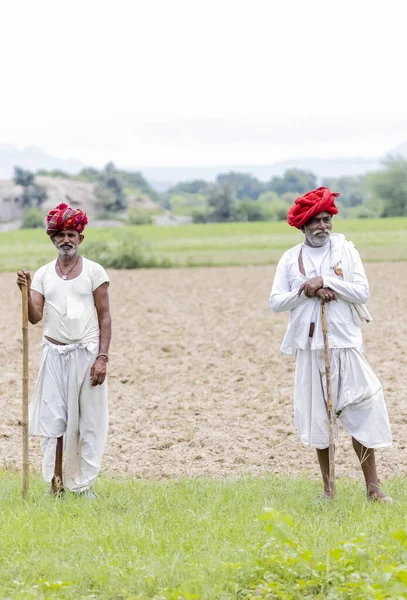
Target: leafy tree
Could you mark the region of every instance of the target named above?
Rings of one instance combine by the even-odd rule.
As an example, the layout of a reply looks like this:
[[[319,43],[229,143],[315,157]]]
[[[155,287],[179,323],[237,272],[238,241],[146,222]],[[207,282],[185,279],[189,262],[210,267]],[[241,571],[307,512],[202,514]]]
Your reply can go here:
[[[372,193],[374,197],[383,201],[383,216],[387,217],[396,216],[407,216],[407,160],[399,156],[389,156],[383,163],[386,168],[386,170],[370,174],[366,176],[366,183],[367,187]]]
[[[21,196],[23,207],[33,207],[35,206],[40,207],[46,199],[47,195],[46,191],[44,187],[35,183],[30,186],[25,188],[22,197]]]
[[[298,193],[288,192],[283,193],[278,199],[284,201],[286,205],[286,211],[294,204],[297,197],[298,197]],[[276,202],[277,199],[273,201]]]
[[[55,178],[59,178],[72,179],[72,176],[68,173],[58,169],[51,170],[49,171],[42,169],[41,169],[36,172],[36,176],[46,176]]]
[[[109,161],[105,166],[103,170],[107,177],[108,176],[116,175],[117,171],[115,164],[111,161]]]
[[[45,217],[43,213],[39,209],[34,207],[24,209],[22,224],[21,225],[21,229],[31,229],[40,228],[45,229]]]
[[[109,212],[113,212],[112,208],[116,203],[116,199],[112,191],[106,187],[105,183],[101,181],[102,182],[97,183],[94,189],[94,192],[97,200],[96,204],[98,212],[103,212],[101,213]]]
[[[28,170],[15,166],[14,169],[14,175],[13,179],[16,184],[26,188],[34,184],[35,176],[33,173]]]
[[[259,196],[258,201],[263,203],[266,202],[270,202],[274,200],[279,198],[278,194],[275,192],[271,191],[268,191],[264,192]]]
[[[109,213],[115,213],[123,211],[127,206],[127,201],[123,192],[123,188],[113,162],[109,162],[105,167],[100,175],[99,174],[98,182],[95,187],[95,195],[97,199],[97,205],[98,209]]]
[[[253,200],[247,199],[238,202],[236,209],[235,217],[237,221],[264,221],[265,219],[263,208],[260,202],[253,202]]]
[[[330,188],[332,191],[340,193],[340,199],[342,204],[346,207],[354,207],[362,204],[366,195],[365,182],[365,177],[363,176],[353,177],[347,176],[336,178],[324,178],[322,181],[322,185]]]
[[[88,167],[81,170],[77,177],[80,180],[86,181],[92,183],[96,183],[100,175],[99,171],[97,169],[90,167]]]
[[[216,181],[220,185],[226,185],[230,186],[237,198],[237,199],[250,198],[256,201],[265,190],[265,184],[263,183],[253,176],[249,174],[234,172],[233,171],[228,173],[218,175]]]
[[[287,215],[289,206],[292,202],[290,201],[289,203],[281,197],[282,198],[276,198],[270,202],[267,203],[264,207],[265,220],[270,221],[283,221],[287,219]]]
[[[213,185],[207,199],[209,209],[208,220],[215,222],[226,222],[235,220],[236,199],[233,188],[229,185]]]
[[[207,181],[200,179],[196,179],[190,181],[180,182],[173,186],[168,189],[168,194],[174,195],[181,194],[199,194],[206,193],[210,185]]]
[[[274,176],[268,184],[268,189],[275,192],[279,195],[289,192],[295,193],[299,195],[306,193],[308,191],[317,187],[317,178],[312,172],[294,168],[285,171],[283,177],[278,176]]]
[[[141,194],[146,194],[152,201],[159,202],[161,198],[157,191],[152,187],[144,177],[141,172],[132,172],[121,170],[116,170],[116,176],[119,180],[123,187],[123,190],[130,194],[132,193]]]
[[[184,216],[191,216],[195,210],[205,210],[207,205],[206,196],[203,194],[179,194],[170,196],[170,208],[173,215]]]
[[[207,223],[208,221],[208,212],[207,210],[199,209],[194,209],[192,213],[192,219],[193,223],[200,223],[198,224]]]
[[[15,165],[14,170],[14,180],[16,184],[23,187],[23,193],[21,197],[21,203],[24,208],[28,208],[37,206],[38,207],[46,200],[47,196],[45,188],[35,183],[35,178],[34,174]]]

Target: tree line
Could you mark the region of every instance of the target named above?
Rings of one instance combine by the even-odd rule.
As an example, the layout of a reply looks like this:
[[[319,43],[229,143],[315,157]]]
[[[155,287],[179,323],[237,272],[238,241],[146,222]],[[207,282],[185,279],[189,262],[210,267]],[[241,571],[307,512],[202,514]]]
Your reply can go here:
[[[39,170],[35,174],[15,166],[14,179],[23,189],[21,197],[22,206],[38,213],[46,197],[46,190],[35,181],[37,174],[93,183],[97,211],[100,218],[119,218],[127,214],[129,196],[147,197],[175,215],[191,217],[194,222],[267,221],[285,220],[289,208],[297,197],[320,185],[329,187],[340,194],[337,203],[342,218],[373,218],[399,216],[407,216],[407,160],[400,156],[390,156],[383,162],[381,170],[360,176],[346,176],[335,178],[323,178],[320,182],[314,173],[296,168],[286,170],[282,176],[272,176],[269,181],[260,181],[251,174],[232,172],[219,174],[213,183],[200,179],[178,183],[164,193],[158,193],[147,181],[140,172],[131,172],[119,169],[111,161],[102,169],[86,168],[74,176],[58,170],[50,171]],[[142,223],[147,221],[136,214],[134,223]]]
[[[334,178],[323,178],[319,181],[315,173],[295,168],[286,170],[283,176],[274,176],[266,183],[249,174],[233,172],[218,175],[214,184],[201,180],[182,182],[170,188],[164,198],[165,206],[177,214],[190,214],[195,222],[250,221],[277,221],[286,219],[288,209],[294,203],[295,199],[308,191],[322,185],[340,193],[337,203],[342,218],[373,218],[399,216],[407,216],[407,160],[400,156],[391,156],[383,161],[382,170],[359,176],[346,176]]]

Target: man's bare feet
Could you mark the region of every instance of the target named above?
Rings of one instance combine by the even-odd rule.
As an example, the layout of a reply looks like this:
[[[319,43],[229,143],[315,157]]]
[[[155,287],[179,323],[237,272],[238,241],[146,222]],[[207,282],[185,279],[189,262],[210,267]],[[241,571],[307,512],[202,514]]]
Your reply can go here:
[[[50,494],[56,496],[60,496],[64,494],[65,490],[63,484],[62,478],[58,476],[54,476],[52,479],[51,486]]]
[[[314,501],[315,504],[329,502],[334,500],[335,495],[330,494],[328,491],[324,490]]]
[[[369,501],[387,503],[392,503],[393,499],[382,491],[380,488],[379,490],[367,493],[367,498]]]

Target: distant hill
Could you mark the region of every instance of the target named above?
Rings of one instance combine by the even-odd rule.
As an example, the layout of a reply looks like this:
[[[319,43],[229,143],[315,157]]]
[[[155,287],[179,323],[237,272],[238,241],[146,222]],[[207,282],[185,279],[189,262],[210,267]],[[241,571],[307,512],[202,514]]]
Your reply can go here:
[[[13,175],[13,169],[16,165],[31,171],[36,171],[40,169],[50,170],[57,169],[64,171],[70,174],[77,174],[85,165],[81,161],[74,159],[58,159],[46,153],[34,146],[30,146],[22,150],[18,150],[14,145],[0,145],[0,179],[10,179]]]

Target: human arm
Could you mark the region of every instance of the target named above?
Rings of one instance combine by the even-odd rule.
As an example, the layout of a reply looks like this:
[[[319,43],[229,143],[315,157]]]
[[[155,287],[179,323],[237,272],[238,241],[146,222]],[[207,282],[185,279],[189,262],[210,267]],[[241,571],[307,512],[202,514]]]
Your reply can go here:
[[[99,323],[100,334],[99,349],[98,355],[91,369],[91,374],[92,386],[101,385],[104,381],[106,376],[108,357],[111,335],[111,321],[108,288],[109,283],[105,282],[95,289],[93,293],[95,305]]]
[[[21,290],[23,286],[27,286],[28,290],[28,317],[30,324],[35,324],[42,320],[43,315],[44,303],[44,296],[39,292],[31,289],[31,273],[25,270],[17,271],[17,284]]]
[[[345,281],[337,277],[331,276],[327,277],[323,276],[324,288],[328,287],[333,290],[337,294],[338,298],[347,302],[358,304],[362,304],[366,303],[369,297],[369,287],[368,282],[360,256],[356,248],[350,246],[350,258],[352,261],[351,269],[353,270],[352,281]]]
[[[311,278],[300,286],[298,293],[299,297],[304,291],[304,295],[310,298],[324,298],[328,302],[333,300],[337,301],[338,299],[337,295],[332,289],[327,286],[324,287],[324,279],[320,276]]]
[[[299,295],[299,288],[291,289],[291,284],[289,278],[289,272],[287,262],[287,257],[285,254],[279,262],[276,271],[270,296],[269,302],[271,309],[275,312],[280,312],[289,311],[301,305],[309,299],[304,294]]]

